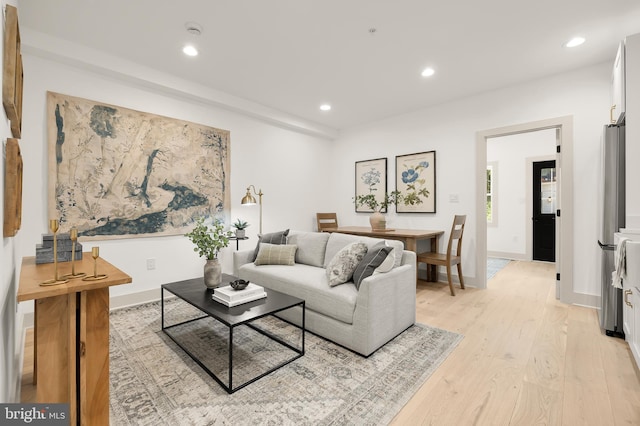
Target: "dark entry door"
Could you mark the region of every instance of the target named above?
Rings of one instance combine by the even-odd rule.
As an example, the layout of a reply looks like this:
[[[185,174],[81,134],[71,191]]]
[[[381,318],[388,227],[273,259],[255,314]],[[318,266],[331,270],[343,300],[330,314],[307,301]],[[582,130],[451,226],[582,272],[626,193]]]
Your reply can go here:
[[[533,260],[555,262],[555,221],[557,205],[556,188],[557,188],[555,159],[550,161],[533,162]]]

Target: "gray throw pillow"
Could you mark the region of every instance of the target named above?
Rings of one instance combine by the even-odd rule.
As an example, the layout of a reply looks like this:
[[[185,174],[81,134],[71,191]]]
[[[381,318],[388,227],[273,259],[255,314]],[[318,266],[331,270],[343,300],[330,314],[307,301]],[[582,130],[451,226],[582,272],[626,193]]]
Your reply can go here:
[[[363,280],[372,275],[375,269],[383,263],[393,249],[393,248],[386,245],[384,241],[383,241],[370,248],[362,260],[357,266],[353,274],[353,280],[358,290],[362,281]]]
[[[364,243],[351,243],[336,253],[327,266],[327,275],[330,286],[335,286],[347,282],[352,278],[354,271],[367,252],[367,245]]]
[[[266,234],[260,235],[251,260],[253,262],[256,258],[258,254],[261,243],[266,243],[280,245],[287,243],[287,236],[289,232],[289,229],[283,231]]]
[[[295,257],[297,246],[295,245],[278,245],[266,243],[261,243],[258,254],[254,263],[256,266],[263,265],[284,265],[293,266],[295,263]]]

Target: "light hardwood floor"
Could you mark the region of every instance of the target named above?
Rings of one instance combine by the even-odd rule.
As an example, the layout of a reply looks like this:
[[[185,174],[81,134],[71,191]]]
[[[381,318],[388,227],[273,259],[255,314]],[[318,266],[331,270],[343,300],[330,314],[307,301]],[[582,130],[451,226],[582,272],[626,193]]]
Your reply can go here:
[[[395,418],[394,425],[614,425],[640,425],[640,377],[627,344],[621,339],[606,337],[599,330],[597,310],[562,304],[555,299],[555,266],[547,263],[512,261],[489,282],[487,290],[468,289],[456,291],[456,297],[451,297],[446,284],[418,283],[417,321],[463,334],[464,339]]]
[[[394,419],[393,425],[640,425],[640,376],[627,345],[623,340],[602,335],[599,330],[597,310],[565,305],[555,300],[555,270],[553,264],[513,261],[492,279],[487,290],[468,289],[457,290],[455,297],[450,296],[447,284],[419,282],[417,292],[417,318],[419,322],[464,334],[463,340]],[[26,343],[22,390],[23,402],[34,401],[34,388],[31,384],[33,342],[29,332]]]

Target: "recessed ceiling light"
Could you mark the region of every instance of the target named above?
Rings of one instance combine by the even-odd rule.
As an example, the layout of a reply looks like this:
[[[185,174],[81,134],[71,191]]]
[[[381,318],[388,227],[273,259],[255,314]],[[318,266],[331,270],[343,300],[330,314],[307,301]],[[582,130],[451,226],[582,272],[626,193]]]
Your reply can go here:
[[[575,37],[573,38],[567,42],[566,42],[564,46],[569,48],[574,47],[581,45],[586,41],[584,37]]]
[[[428,67],[424,69],[421,74],[424,77],[429,77],[435,74],[435,70],[432,68],[430,67]]]
[[[196,56],[198,55],[198,51],[194,46],[190,45],[187,45],[183,47],[183,53],[189,56]]]
[[[320,107],[321,110],[323,111],[327,111],[331,110],[331,105],[327,104],[322,104]]]

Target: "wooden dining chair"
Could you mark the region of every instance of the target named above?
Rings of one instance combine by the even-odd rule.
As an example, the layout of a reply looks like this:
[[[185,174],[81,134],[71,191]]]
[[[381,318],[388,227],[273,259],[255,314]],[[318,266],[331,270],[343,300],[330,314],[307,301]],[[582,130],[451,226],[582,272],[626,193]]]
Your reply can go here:
[[[338,228],[337,213],[317,213],[317,228],[318,232],[322,232],[326,229],[331,228]]]
[[[451,295],[455,296],[452,280],[452,274],[451,269],[453,265],[457,265],[457,270],[461,288],[465,289],[461,261],[462,239],[466,219],[466,215],[455,215],[449,239],[446,253],[430,252],[425,252],[417,254],[417,262],[435,266],[435,278],[437,282],[437,272],[438,266],[445,266],[447,270],[447,277]]]

